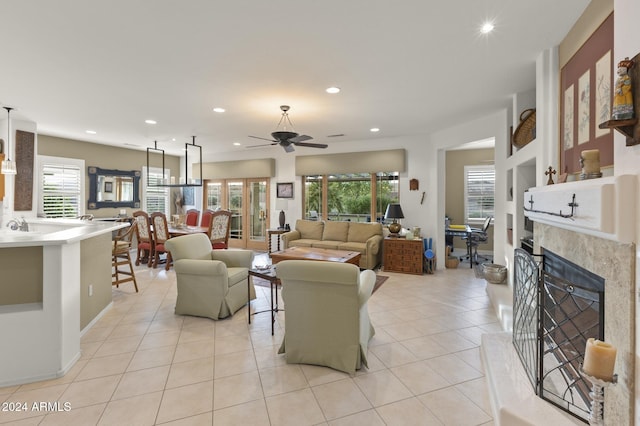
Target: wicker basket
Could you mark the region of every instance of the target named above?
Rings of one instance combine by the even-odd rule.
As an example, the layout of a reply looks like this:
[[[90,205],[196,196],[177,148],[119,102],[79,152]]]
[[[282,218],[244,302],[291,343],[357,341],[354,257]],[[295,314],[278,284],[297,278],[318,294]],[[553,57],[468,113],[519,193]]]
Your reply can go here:
[[[520,122],[513,135],[512,145],[518,148],[522,148],[523,147],[536,138],[536,109],[525,109],[520,115]]]

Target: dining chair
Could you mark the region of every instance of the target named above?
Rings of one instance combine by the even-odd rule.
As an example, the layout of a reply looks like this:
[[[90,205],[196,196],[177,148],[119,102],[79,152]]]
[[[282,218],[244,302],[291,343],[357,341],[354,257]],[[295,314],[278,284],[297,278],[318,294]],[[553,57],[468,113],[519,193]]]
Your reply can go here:
[[[151,214],[151,220],[153,232],[153,263],[149,260],[149,266],[155,268],[160,262],[160,258],[161,254],[166,254],[166,260],[165,269],[169,270],[171,263],[171,254],[165,247],[165,243],[170,237],[169,230],[165,214],[161,212],[155,212]]]
[[[199,210],[195,209],[189,209],[186,213],[186,225],[189,226],[197,226],[198,224]]]
[[[135,291],[138,292],[138,288],[134,270],[131,260],[130,252],[132,247],[133,236],[135,232],[136,222],[127,227],[119,229],[113,238],[112,253],[112,264],[113,268],[112,277],[112,284],[119,288],[119,285],[131,281],[134,283]],[[121,267],[128,267],[128,269],[121,269]]]
[[[220,210],[213,212],[208,231],[207,233],[209,237],[213,249],[227,249],[230,233],[232,212],[225,210]]]
[[[209,226],[211,222],[211,218],[214,212],[213,210],[207,209],[205,210],[204,210],[201,216],[201,221],[200,226],[203,227],[209,227]]]
[[[144,211],[140,211],[133,212],[134,222],[136,225],[135,230],[137,242],[137,252],[135,265],[137,266],[141,263],[150,263],[153,256],[153,248],[151,226],[149,215]]]

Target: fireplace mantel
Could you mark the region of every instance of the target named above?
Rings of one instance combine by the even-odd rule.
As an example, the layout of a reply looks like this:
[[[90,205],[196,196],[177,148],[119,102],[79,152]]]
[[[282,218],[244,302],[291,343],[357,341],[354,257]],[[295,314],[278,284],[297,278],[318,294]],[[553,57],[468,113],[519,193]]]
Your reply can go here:
[[[620,175],[608,177],[530,188],[524,195],[525,216],[534,221],[580,233],[587,234],[624,243],[635,242],[635,225],[636,175]],[[571,203],[576,203],[572,213]]]

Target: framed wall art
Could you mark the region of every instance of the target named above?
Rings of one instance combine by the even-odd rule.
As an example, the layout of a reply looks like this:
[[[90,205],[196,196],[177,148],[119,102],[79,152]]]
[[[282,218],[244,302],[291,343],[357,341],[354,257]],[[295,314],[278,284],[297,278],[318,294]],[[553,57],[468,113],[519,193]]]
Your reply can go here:
[[[292,181],[287,183],[277,183],[277,198],[285,198],[290,199],[294,198],[293,195],[293,185]]]
[[[613,77],[612,73],[613,25],[613,14],[611,14],[578,50],[561,70],[560,81],[560,173],[574,175],[581,173],[580,155],[582,151],[596,149],[600,151],[600,167],[613,167],[613,135],[611,129],[599,129],[598,125],[610,119]]]

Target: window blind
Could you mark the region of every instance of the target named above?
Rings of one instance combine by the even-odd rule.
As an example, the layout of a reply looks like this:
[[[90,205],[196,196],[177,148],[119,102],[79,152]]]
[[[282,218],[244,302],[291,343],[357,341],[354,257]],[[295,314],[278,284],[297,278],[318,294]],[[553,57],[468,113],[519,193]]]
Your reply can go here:
[[[42,184],[42,194],[43,212],[46,218],[70,218],[77,217],[80,211],[81,197],[81,168],[73,165],[49,164],[44,163],[41,168]]]
[[[168,215],[169,213],[169,188],[160,186],[147,186],[145,189],[145,211],[150,214],[154,212],[162,212]],[[149,179],[144,182],[148,182],[152,185],[158,185],[163,183],[164,177],[162,173],[162,169],[156,169],[152,168],[147,171]]]
[[[495,209],[494,205],[495,199],[495,166],[465,166],[465,208],[466,222],[471,222],[483,220],[487,217],[495,215]]]

